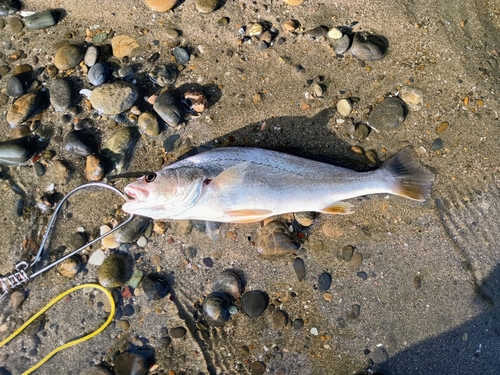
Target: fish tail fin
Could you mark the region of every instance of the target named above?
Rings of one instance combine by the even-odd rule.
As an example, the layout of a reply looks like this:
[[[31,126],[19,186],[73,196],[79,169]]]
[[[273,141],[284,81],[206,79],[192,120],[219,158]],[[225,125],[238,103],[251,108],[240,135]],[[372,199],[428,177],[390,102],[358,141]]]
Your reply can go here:
[[[391,184],[390,189],[393,194],[419,201],[425,201],[430,195],[434,180],[434,174],[423,168],[411,154],[408,148],[404,148],[382,165],[381,170],[391,175]]]

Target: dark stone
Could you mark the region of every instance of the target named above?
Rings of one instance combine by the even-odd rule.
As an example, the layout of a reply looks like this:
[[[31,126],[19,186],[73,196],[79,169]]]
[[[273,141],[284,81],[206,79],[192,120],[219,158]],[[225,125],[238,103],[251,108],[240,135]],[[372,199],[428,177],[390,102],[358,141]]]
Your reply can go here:
[[[300,258],[295,258],[293,265],[293,267],[299,281],[305,280],[306,272],[304,261]]]
[[[149,367],[146,358],[136,353],[128,352],[123,352],[116,357],[114,363],[114,375],[145,375],[149,372]]]
[[[122,309],[122,315],[126,317],[130,317],[131,316],[135,313],[135,309],[134,308],[131,304],[126,304]]]
[[[149,299],[154,300],[158,300],[165,297],[169,292],[169,285],[166,278],[162,275],[158,273],[150,273],[143,278],[142,283],[142,287],[144,292]]]
[[[213,267],[214,263],[212,259],[208,257],[207,257],[203,259],[203,262],[206,267],[211,268]]]
[[[175,339],[181,338],[185,336],[187,332],[186,328],[180,326],[178,327],[172,328],[170,331],[170,336],[173,338],[177,338]]]
[[[23,95],[24,93],[24,86],[22,81],[16,76],[11,76],[7,81],[6,87],[7,93],[8,96],[12,97],[17,98]]]
[[[357,276],[363,280],[367,280],[367,276],[368,277],[366,273],[367,272],[359,271],[361,272],[357,272]]]
[[[321,274],[320,274],[318,278],[318,287],[321,292],[327,291],[330,288],[332,280],[331,274],[325,272]]]
[[[432,149],[435,151],[443,149],[444,145],[444,141],[441,138],[437,138],[433,141],[432,145]]]
[[[243,310],[249,317],[254,318],[260,316],[266,309],[268,305],[269,301],[269,297],[265,292],[258,290],[254,290],[245,293],[241,298],[241,306]]]

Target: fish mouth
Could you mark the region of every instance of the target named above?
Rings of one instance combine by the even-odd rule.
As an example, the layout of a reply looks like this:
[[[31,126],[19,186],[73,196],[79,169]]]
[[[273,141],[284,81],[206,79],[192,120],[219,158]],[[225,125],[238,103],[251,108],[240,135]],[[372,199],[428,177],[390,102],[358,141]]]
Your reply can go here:
[[[149,191],[145,189],[138,186],[134,186],[133,184],[128,184],[124,189],[125,193],[130,197],[134,199],[139,201],[147,199],[149,195]]]

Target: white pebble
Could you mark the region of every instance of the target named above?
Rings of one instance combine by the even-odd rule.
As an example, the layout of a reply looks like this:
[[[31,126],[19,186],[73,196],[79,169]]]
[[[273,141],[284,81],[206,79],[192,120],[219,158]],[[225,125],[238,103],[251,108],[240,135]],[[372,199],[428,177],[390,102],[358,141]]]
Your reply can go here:
[[[348,99],[341,99],[337,104],[337,109],[339,113],[343,116],[347,116],[351,113],[352,109],[352,105],[350,100]]]
[[[147,240],[145,236],[141,236],[137,241],[137,245],[140,247],[145,247],[147,244]]]
[[[88,261],[88,263],[93,265],[100,266],[103,262],[106,257],[103,251],[99,249],[100,250],[95,251],[90,257]]]
[[[317,336],[319,333],[317,328],[316,327],[312,327],[314,328],[311,328],[310,333],[315,336]]]
[[[332,39],[340,39],[343,35],[342,31],[340,31],[337,27],[333,27],[332,30],[331,28],[327,34],[328,37]]]

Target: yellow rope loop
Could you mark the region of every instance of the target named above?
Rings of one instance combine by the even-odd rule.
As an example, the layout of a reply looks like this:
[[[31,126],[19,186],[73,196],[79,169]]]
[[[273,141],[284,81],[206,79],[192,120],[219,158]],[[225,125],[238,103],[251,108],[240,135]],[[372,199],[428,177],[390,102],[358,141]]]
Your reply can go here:
[[[22,374],[27,375],[35,371],[53,356],[60,351],[90,339],[102,332],[111,322],[115,314],[115,304],[111,293],[105,288],[97,284],[83,284],[74,287],[60,294],[52,300],[44,307],[8,337],[0,343],[0,348],[4,346],[25,329],[31,323],[56,303],[63,298],[77,290],[85,288],[95,288],[101,290],[109,299],[111,306],[111,310],[105,323],[96,330],[89,334],[81,338],[73,340],[58,347],[51,352],[35,365]]]

